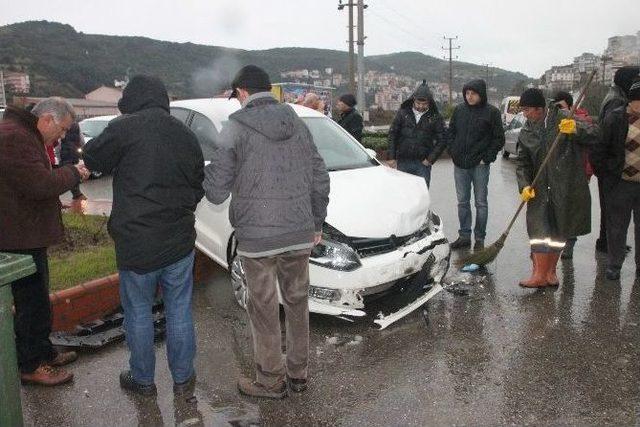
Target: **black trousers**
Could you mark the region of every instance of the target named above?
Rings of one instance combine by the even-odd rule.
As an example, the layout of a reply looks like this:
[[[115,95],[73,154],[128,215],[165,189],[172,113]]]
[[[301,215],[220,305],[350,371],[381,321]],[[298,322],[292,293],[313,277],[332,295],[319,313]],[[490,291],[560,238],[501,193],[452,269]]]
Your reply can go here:
[[[613,188],[608,191],[606,200],[608,212],[607,223],[608,267],[616,269],[620,269],[625,259],[626,251],[627,234],[632,215],[633,213],[635,241],[635,256],[636,268],[640,270],[640,183],[630,182],[621,179]]]
[[[10,252],[32,255],[38,272],[34,274],[11,283],[15,309],[15,330],[18,365],[21,372],[26,373],[33,372],[43,362],[51,361],[57,354],[49,339],[52,323],[52,315],[49,297],[49,277],[47,248],[40,248],[27,250],[14,250]]]

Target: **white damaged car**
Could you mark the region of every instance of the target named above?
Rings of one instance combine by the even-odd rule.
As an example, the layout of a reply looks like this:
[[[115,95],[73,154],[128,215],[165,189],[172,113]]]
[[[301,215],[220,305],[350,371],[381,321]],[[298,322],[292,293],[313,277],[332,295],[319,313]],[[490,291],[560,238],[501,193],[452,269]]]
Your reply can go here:
[[[450,251],[441,220],[430,208],[429,192],[423,179],[381,165],[375,158],[375,153],[364,148],[335,122],[318,112],[298,105],[291,105],[309,129],[329,172],[331,183],[330,201],[321,243],[313,249],[310,260],[309,308],[311,312],[326,314],[350,320],[369,315],[380,328],[384,328],[422,305],[442,289],[441,282],[449,267]],[[242,307],[246,307],[246,283],[241,260],[235,254],[235,242],[228,216],[229,200],[217,206],[203,198],[196,211],[197,248],[230,272],[235,298]],[[221,130],[227,122],[230,114],[240,108],[239,101],[215,98],[171,102],[171,114],[189,126],[199,139],[206,163],[211,161]]]

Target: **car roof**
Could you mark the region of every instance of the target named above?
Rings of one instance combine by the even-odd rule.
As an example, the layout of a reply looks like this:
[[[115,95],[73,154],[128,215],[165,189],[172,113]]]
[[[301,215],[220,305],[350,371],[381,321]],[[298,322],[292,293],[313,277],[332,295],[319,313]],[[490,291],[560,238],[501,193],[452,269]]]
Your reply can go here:
[[[241,108],[237,99],[215,98],[202,98],[200,99],[194,99],[175,101],[171,102],[170,107],[187,108],[196,111],[208,117],[225,117]],[[299,117],[325,117],[324,114],[312,109],[296,104],[287,104],[291,106]]]
[[[117,115],[106,115],[104,116],[97,116],[89,118],[82,120],[82,122],[99,121],[108,121],[112,120],[117,117],[119,116]]]

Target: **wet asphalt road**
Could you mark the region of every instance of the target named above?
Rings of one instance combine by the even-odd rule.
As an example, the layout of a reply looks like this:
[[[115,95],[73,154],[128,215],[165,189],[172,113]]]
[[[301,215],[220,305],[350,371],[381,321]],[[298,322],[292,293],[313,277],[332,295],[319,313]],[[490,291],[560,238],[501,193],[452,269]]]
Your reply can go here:
[[[605,258],[594,252],[595,234],[579,238],[573,261],[562,261],[559,267],[560,288],[541,291],[523,290],[516,282],[531,272],[523,217],[515,225],[499,259],[485,273],[474,276],[451,271],[447,277],[449,291],[438,294],[425,309],[417,311],[383,331],[376,331],[367,320],[352,324],[325,316],[311,315],[311,383],[308,392],[277,402],[239,397],[235,385],[238,375],[252,373],[250,337],[245,313],[234,303],[227,273],[217,268],[209,280],[195,288],[194,309],[198,340],[196,405],[174,400],[162,342],[158,344],[156,379],[159,391],[158,399],[139,399],[122,394],[116,376],[127,363],[127,349],[122,342],[95,353],[86,353],[73,367],[75,382],[54,389],[23,387],[23,406],[28,425],[256,425],[490,425],[513,424],[556,425],[639,425],[640,419],[640,282],[636,282],[632,258],[625,262],[620,283],[603,280]],[[488,242],[498,237],[518,204],[513,162],[500,159],[491,167]],[[432,182],[433,209],[443,218],[449,238],[454,240],[458,231],[452,164],[445,159],[434,166]],[[88,196],[108,194],[108,179],[84,185]],[[598,226],[597,203],[593,203],[594,226]]]

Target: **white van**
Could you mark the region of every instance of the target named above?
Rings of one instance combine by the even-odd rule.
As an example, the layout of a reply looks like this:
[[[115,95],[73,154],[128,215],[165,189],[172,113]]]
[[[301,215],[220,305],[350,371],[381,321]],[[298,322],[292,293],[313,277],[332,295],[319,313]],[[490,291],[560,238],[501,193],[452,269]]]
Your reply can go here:
[[[520,97],[518,96],[507,96],[501,101],[500,108],[501,115],[503,124],[505,127],[509,125],[513,119],[520,111],[519,103]]]

